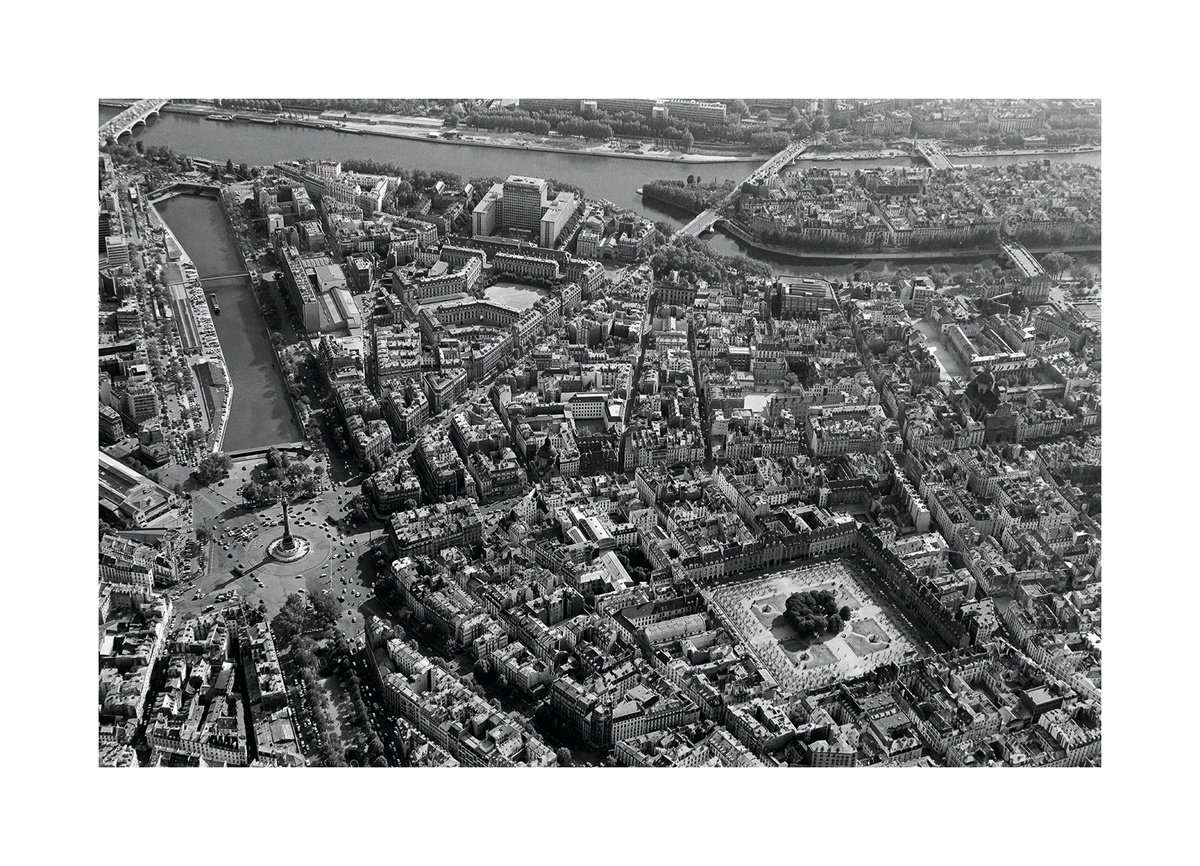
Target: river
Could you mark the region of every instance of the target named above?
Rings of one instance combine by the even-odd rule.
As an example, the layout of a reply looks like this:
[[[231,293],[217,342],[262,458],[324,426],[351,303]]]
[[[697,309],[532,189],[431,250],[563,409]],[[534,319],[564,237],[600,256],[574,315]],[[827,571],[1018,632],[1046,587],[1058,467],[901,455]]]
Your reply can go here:
[[[668,206],[643,203],[635,191],[653,179],[683,179],[697,174],[702,181],[731,179],[741,181],[764,160],[694,164],[569,153],[554,153],[393,138],[291,126],[209,121],[200,116],[168,113],[152,118],[133,135],[148,145],[167,145],[178,153],[218,160],[264,165],[281,160],[320,158],[344,160],[358,158],[388,161],[404,166],[452,171],[465,178],[476,176],[505,176],[512,173],[554,178],[580,186],[590,197],[603,198],[673,225],[682,226],[691,216]],[[800,263],[781,256],[748,249],[734,239],[718,232],[706,238],[715,250],[724,254],[744,253],[770,263],[779,273],[844,277],[857,270],[887,273],[906,263],[873,262],[865,266],[842,261],[812,260]],[[878,160],[823,160],[800,163],[849,170],[875,165],[913,165],[913,160],[904,157]],[[963,158],[962,162],[997,163],[1027,161],[1035,157],[1000,156]],[[947,262],[951,270],[969,270],[978,262],[990,268],[994,261],[988,257]],[[1068,155],[1067,159],[1099,164],[1100,153]],[[119,113],[119,109],[100,107],[100,123]],[[911,270],[922,270],[927,263],[909,263]]]
[[[221,448],[227,452],[298,441],[304,438],[294,417],[248,277],[233,277],[204,283],[205,292],[215,292],[222,312],[213,319],[234,388],[232,404]],[[157,209],[193,262],[202,278],[245,271],[245,266],[227,228],[227,220],[218,201],[200,196],[179,195],[156,204]]]
[[[364,158],[393,162],[405,166],[447,170],[463,176],[503,176],[513,173],[555,178],[578,185],[591,197],[603,198],[651,217],[681,227],[691,216],[666,205],[643,203],[635,191],[653,179],[686,179],[688,175],[698,175],[702,181],[743,180],[764,160],[695,164],[566,153],[552,153],[402,139],[291,126],[209,121],[199,116],[167,113],[150,119],[134,136],[149,145],[167,145],[178,153],[237,163],[268,164],[281,160],[315,158],[339,159]],[[717,232],[707,238],[713,249],[723,254],[744,253],[771,264],[778,273],[846,277],[856,270],[885,274],[905,265],[914,270],[923,270],[927,263],[873,261],[869,264],[824,260],[798,261],[745,247],[735,239]],[[875,165],[907,165],[920,164],[904,157],[888,159],[800,161],[815,166],[852,170]],[[1037,158],[1029,155],[956,158],[959,163],[998,164],[1027,161]],[[951,271],[968,271],[978,263],[989,269],[996,260],[982,256],[977,259],[948,261]],[[1100,165],[1101,153],[1065,154],[1054,159]],[[117,114],[120,109],[100,107],[100,123]],[[1083,256],[1093,262],[1099,257]]]
[[[209,121],[194,115],[167,113],[150,119],[133,137],[149,145],[167,145],[179,154],[263,165],[287,159],[373,159],[407,166],[451,171],[465,178],[516,173],[553,178],[579,185],[590,197],[603,198],[679,227],[691,216],[668,206],[643,203],[635,191],[651,180],[697,175],[703,180],[741,180],[761,164],[762,160],[693,164],[568,153],[528,151],[353,134],[291,126]],[[247,279],[239,278],[213,284],[223,312],[214,319],[236,392],[223,445],[224,449],[235,450],[301,439],[274,364],[274,357]],[[218,202],[182,195],[159,205],[160,211],[203,275],[243,270],[237,251],[229,236]],[[781,256],[749,249],[731,237],[716,232],[707,241],[722,254],[745,253],[771,264],[778,273],[846,278],[857,269],[885,275],[906,263],[873,262],[869,264],[814,260],[800,263]],[[872,165],[912,165],[909,159],[811,161],[811,165],[852,170]],[[1027,161],[1035,157],[994,156],[965,158],[955,161],[992,164]],[[978,262],[989,268],[997,262],[989,257],[948,262],[951,271],[970,270]],[[1099,165],[1100,153],[1056,157]],[[120,109],[99,107],[99,124],[118,114]],[[921,271],[927,263],[909,263],[911,270]],[[535,297],[520,297],[521,303],[530,304]],[[1082,257],[1095,263],[1099,255]]]

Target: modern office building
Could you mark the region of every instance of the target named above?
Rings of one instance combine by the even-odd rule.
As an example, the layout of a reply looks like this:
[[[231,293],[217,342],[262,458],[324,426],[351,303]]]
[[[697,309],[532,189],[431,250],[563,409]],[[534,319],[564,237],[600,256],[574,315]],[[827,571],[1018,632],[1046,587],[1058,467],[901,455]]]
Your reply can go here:
[[[475,237],[485,237],[514,231],[537,234],[539,246],[552,249],[559,236],[580,208],[580,199],[575,193],[561,192],[551,199],[549,183],[545,179],[511,175],[503,182],[492,186],[472,211],[472,232]]]
[[[579,199],[574,193],[560,192],[546,207],[539,221],[539,246],[546,248],[553,248],[564,228],[576,213],[579,206]]]
[[[779,289],[781,305],[781,314],[783,318],[813,316],[836,310],[838,305],[836,294],[828,281],[809,277],[782,277],[779,282]]]
[[[720,102],[706,102],[694,100],[676,99],[670,99],[665,101],[669,118],[692,122],[707,123],[723,123],[726,118],[726,106]]]
[[[549,184],[543,179],[512,175],[504,182],[502,198],[500,204],[501,228],[505,230],[515,228],[533,231],[539,229],[541,217],[549,201]]]
[[[128,389],[126,395],[127,413],[137,424],[155,417],[159,414],[161,406],[157,390],[151,381],[144,381],[131,384]]]
[[[105,238],[107,264],[111,267],[118,267],[130,265],[130,256],[128,242],[122,235],[111,235]]]

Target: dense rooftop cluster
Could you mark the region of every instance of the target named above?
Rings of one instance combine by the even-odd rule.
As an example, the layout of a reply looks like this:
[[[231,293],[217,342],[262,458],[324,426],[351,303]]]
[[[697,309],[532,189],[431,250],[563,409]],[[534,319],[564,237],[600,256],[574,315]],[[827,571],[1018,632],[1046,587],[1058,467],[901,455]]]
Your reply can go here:
[[[339,639],[335,654],[352,696],[377,695],[389,732],[400,732],[409,765],[555,767],[575,763],[635,766],[1075,766],[1100,761],[1100,305],[1074,304],[1045,272],[980,284],[942,274],[840,282],[769,274],[703,253],[692,239],[667,242],[641,218],[526,176],[486,184],[347,172],[335,163],[279,164],[239,190],[266,222],[265,245],[280,267],[279,296],[295,319],[286,352],[313,448],[326,449],[324,432],[361,472],[360,520],[377,527],[375,601],[356,644]],[[171,493],[102,454],[100,499],[123,526],[100,537],[100,763],[297,765],[316,760],[297,735],[298,691],[285,672],[315,652],[302,617],[332,602],[296,599],[280,619],[237,599],[199,615],[172,612],[191,531],[154,525],[179,504]],[[792,172],[742,203],[742,219],[782,220],[812,232],[968,232],[1017,216],[1026,224],[1099,221],[1098,171],[1052,164],[947,173],[912,170]],[[861,128],[955,119],[883,105],[854,119]],[[1021,122],[1022,106],[994,107],[996,124]],[[280,490],[300,489],[289,462],[282,461]],[[671,102],[670,111],[717,111],[717,107]],[[302,494],[320,502],[324,488],[312,482]]]
[[[848,250],[882,248],[942,248],[994,246],[1001,235],[1030,243],[1086,243],[1100,240],[1100,170],[1092,166],[1043,160],[1015,164],[944,169],[922,168],[866,168],[850,172],[819,167],[786,170],[769,182],[746,186],[737,206],[736,222],[755,236],[809,249]]]

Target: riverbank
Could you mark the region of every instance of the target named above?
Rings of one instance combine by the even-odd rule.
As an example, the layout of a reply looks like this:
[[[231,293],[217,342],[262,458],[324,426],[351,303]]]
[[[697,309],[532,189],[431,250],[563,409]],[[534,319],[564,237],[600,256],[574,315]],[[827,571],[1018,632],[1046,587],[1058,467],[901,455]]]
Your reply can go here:
[[[746,162],[765,157],[747,150],[735,154],[687,153],[672,151],[666,153],[622,152],[609,150],[602,145],[580,148],[556,146],[547,141],[535,143],[512,139],[488,140],[476,139],[448,139],[441,136],[430,137],[430,128],[408,128],[390,125],[356,124],[343,121],[333,122],[312,117],[296,119],[272,114],[262,114],[277,123],[261,125],[286,125],[311,128],[314,121],[322,123],[328,131],[412,140],[430,143],[509,149],[570,155],[579,155],[691,164],[718,164],[730,162]],[[1068,148],[1016,149],[982,151],[972,150],[945,150],[946,155],[957,159],[1005,157],[1050,157],[1100,153],[1101,147],[1097,145]],[[828,152],[802,155],[798,159],[816,161],[866,161],[910,157],[909,152],[893,149],[881,151]],[[163,107],[162,112],[204,117],[213,113],[228,113],[232,110],[209,106],[180,103],[169,103]],[[128,107],[133,101],[105,99],[99,105],[116,108]],[[226,123],[251,124],[255,122],[239,119]],[[237,114],[248,116],[251,112],[241,111]]]
[[[215,293],[222,313],[212,316],[232,393],[220,441],[220,450],[230,452],[304,440],[304,436],[282,378],[279,364],[249,276],[242,276],[248,270],[222,198],[181,194],[156,204],[161,217],[195,264],[203,298]]]
[[[170,237],[180,251],[178,262],[185,275],[184,288],[200,339],[202,353],[209,363],[219,365],[225,383],[225,387],[216,407],[217,415],[216,420],[209,416],[209,429],[213,453],[219,451],[223,440],[233,401],[234,386],[220,341],[218,333],[209,308],[209,301],[200,278],[198,269],[182,243],[169,226],[159,208],[160,204],[173,196],[168,196],[149,204],[149,210],[153,212],[165,238]],[[193,375],[199,388],[208,388],[210,400],[215,389],[210,385],[201,381],[193,370]]]
[[[680,227],[691,219],[693,215],[672,205],[638,196],[635,191],[657,180],[686,182],[688,175],[702,174],[704,182],[740,181],[760,167],[761,159],[721,163],[702,168],[681,162],[628,159],[592,159],[578,151],[532,152],[517,156],[506,148],[433,145],[428,138],[397,139],[384,136],[350,135],[331,129],[324,130],[275,124],[207,122],[202,116],[164,112],[133,134],[147,145],[170,147],[176,154],[211,161],[223,167],[229,158],[236,164],[268,166],[280,161],[310,159],[364,159],[452,172],[465,177],[505,176],[514,173],[556,178],[583,188],[589,198],[606,199],[623,208],[643,213],[647,218]],[[853,270],[849,263],[836,264],[786,249],[783,256],[750,247],[727,233],[706,234],[704,240],[722,255],[745,254],[768,263],[782,274],[797,275]],[[802,167],[836,168],[850,172],[870,164],[843,159],[798,164]],[[1099,154],[1066,154],[1060,160],[1098,164]],[[881,166],[911,166],[910,157],[877,161]],[[100,109],[100,124],[111,118],[117,107]],[[1029,158],[997,157],[992,164],[1016,163]],[[887,270],[887,261],[877,261],[861,267]],[[960,260],[969,270],[973,260]],[[222,272],[236,270],[232,264]],[[224,234],[214,223],[213,231]]]
[[[1012,156],[1044,156],[1049,157],[1078,154],[1101,153],[1101,146],[1083,146],[1067,148],[1030,150],[1024,149],[991,150],[983,151],[974,150],[956,151],[943,150],[947,156],[964,159],[968,159],[972,157],[981,157],[986,158]]]
[[[896,149],[887,149],[880,151],[826,151],[820,152],[806,151],[797,157],[797,161],[833,161],[837,160],[860,161],[873,161],[894,159],[913,156],[908,152]]]
[[[666,205],[679,213],[686,216],[685,224],[700,214],[704,212],[703,208],[698,210],[670,200],[656,194],[650,184],[646,184],[639,190],[639,194],[643,202],[651,202],[660,205]]]
[[[725,220],[720,220],[716,225],[717,229],[753,249],[800,261],[858,262],[885,261],[918,261],[937,262],[950,260],[975,259],[995,256],[1000,249],[989,249],[911,250],[899,248],[888,251],[853,251],[849,252],[823,251],[803,252],[790,247],[761,242],[737,226]],[[1029,248],[1030,253],[1040,255],[1054,251],[1069,253],[1096,253],[1101,251],[1101,244],[1039,247]]]
[[[284,377],[283,359],[278,347],[269,336],[269,326],[259,293],[260,287],[251,279],[250,289],[254,299],[254,306],[258,313],[258,321],[263,325],[263,333],[274,356],[274,367],[284,387],[284,396],[297,428],[302,434],[305,430],[305,421]],[[226,230],[247,273],[261,272],[261,265],[256,259],[251,266],[246,254],[246,247],[253,242],[252,238],[243,237],[239,232],[230,208],[230,203],[227,197],[230,193],[231,187],[223,185],[218,200],[224,218]],[[262,286],[268,284],[259,278]]]
[[[727,155],[688,153],[669,151],[661,153],[637,151],[633,152],[612,151],[603,145],[578,148],[555,146],[547,141],[531,142],[513,138],[491,138],[472,132],[468,135],[458,132],[462,137],[449,138],[442,136],[443,129],[433,133],[427,128],[409,128],[391,125],[322,120],[315,118],[294,118],[271,114],[262,116],[276,121],[275,125],[311,128],[314,121],[324,124],[324,128],[335,132],[370,135],[388,138],[414,140],[435,144],[447,144],[561,154],[696,164],[715,164],[731,162],[743,162],[755,158],[755,154]],[[168,103],[162,110],[166,112],[204,117],[220,110],[210,106]],[[255,123],[243,116],[247,112],[240,112],[233,121],[211,121],[227,123]]]

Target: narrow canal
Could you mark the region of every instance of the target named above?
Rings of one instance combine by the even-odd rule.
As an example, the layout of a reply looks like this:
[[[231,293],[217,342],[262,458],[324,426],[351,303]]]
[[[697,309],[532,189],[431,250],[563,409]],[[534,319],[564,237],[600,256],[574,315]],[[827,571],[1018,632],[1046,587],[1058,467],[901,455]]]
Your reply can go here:
[[[259,312],[249,278],[242,276],[211,280],[205,278],[246,271],[245,266],[227,228],[227,221],[219,202],[214,199],[190,195],[179,195],[158,203],[157,209],[196,266],[206,291],[216,294],[221,313],[212,317],[235,391],[221,448],[227,452],[299,441],[304,438],[292,412],[265,325]]]

